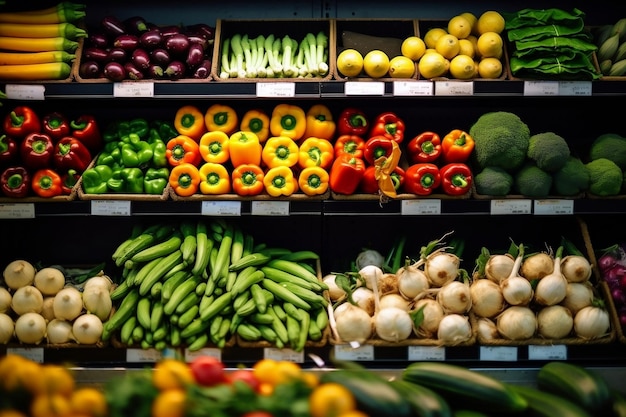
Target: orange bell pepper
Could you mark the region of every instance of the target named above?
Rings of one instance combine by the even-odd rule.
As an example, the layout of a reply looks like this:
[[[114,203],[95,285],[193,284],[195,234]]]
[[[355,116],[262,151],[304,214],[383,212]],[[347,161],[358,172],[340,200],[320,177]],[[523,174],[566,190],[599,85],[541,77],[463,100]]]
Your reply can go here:
[[[306,128],[303,137],[305,138],[314,137],[332,140],[334,134],[336,129],[336,124],[333,120],[332,114],[327,106],[322,104],[315,104],[306,112]]]
[[[203,113],[195,106],[191,105],[185,105],[177,110],[174,121],[174,127],[179,134],[188,136],[197,141],[199,140],[202,135],[206,130]]]
[[[198,190],[200,182],[200,176],[198,168],[194,165],[190,163],[181,163],[170,170],[169,184],[177,195],[185,197],[195,194]]]
[[[329,188],[329,174],[327,170],[318,166],[312,166],[303,169],[298,176],[298,184],[303,193],[309,196],[312,196],[324,194]]]
[[[364,153],[365,145],[366,141],[361,136],[349,135],[342,135],[337,138],[334,144],[334,148],[335,158],[344,153],[347,153],[355,157],[360,158],[364,158]]]
[[[269,131],[270,119],[268,115],[262,110],[257,109],[253,109],[246,112],[242,118],[240,126],[240,130],[245,131],[250,131],[256,134],[262,144],[268,139],[269,135]]]
[[[302,169],[311,166],[319,166],[325,169],[329,169],[333,162],[334,158],[334,146],[329,140],[315,137],[309,137],[300,144],[298,164]]]
[[[199,170],[200,182],[199,187],[202,194],[209,195],[213,195],[226,194],[231,192],[230,176],[225,166],[223,164],[207,162],[200,166]]]
[[[218,163],[224,163],[228,161],[230,157],[229,150],[229,136],[225,133],[221,131],[210,131],[203,134],[199,141],[199,152],[202,158],[205,162]]]
[[[216,131],[214,130],[222,131],[229,135],[230,135],[237,130],[239,123],[237,113],[233,108],[227,105],[219,104],[214,104],[209,107],[205,113],[204,118],[207,131]]]
[[[287,136],[297,141],[303,137],[306,127],[306,115],[303,109],[299,106],[287,104],[278,104],[272,111],[270,122],[270,133],[274,136]]]
[[[260,194],[264,189],[263,179],[265,174],[260,166],[251,164],[242,164],[233,169],[231,177],[232,188],[237,195],[244,196],[252,196]]]
[[[442,156],[445,163],[461,162],[463,163],[468,160],[474,148],[475,143],[473,138],[466,132],[460,129],[454,129],[447,134],[441,141],[442,152]]]
[[[264,175],[263,182],[266,191],[271,197],[290,196],[298,190],[298,182],[291,168],[286,166],[278,166],[269,169]]]
[[[196,166],[198,166],[202,160],[199,149],[199,145],[195,140],[188,136],[184,135],[178,135],[178,136],[169,140],[166,145],[166,157],[170,166],[176,166],[185,163],[190,163]]]
[[[262,147],[257,136],[253,132],[243,131],[238,131],[229,136],[229,148],[230,158],[233,168],[243,164],[248,164],[261,165],[261,161]]]
[[[285,166],[292,167],[298,163],[299,153],[299,148],[294,140],[286,136],[274,136],[267,139],[262,150],[262,160],[266,167],[271,168],[278,166]]]

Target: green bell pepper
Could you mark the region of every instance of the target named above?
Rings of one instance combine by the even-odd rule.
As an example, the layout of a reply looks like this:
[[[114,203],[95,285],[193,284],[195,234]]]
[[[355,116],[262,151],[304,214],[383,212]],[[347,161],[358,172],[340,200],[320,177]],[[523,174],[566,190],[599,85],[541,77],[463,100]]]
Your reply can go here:
[[[113,170],[107,165],[97,165],[93,167],[85,170],[82,175],[83,188],[86,194],[102,194],[108,191],[107,181],[113,176]]]
[[[146,141],[141,139],[137,133],[130,133],[128,136],[129,141],[122,144],[121,150],[122,160],[122,164],[126,167],[143,167],[151,161],[153,157],[153,151],[151,145]]]
[[[167,141],[179,135],[174,126],[171,122],[163,121],[155,121],[154,124],[158,130],[160,136],[163,141]]]
[[[119,153],[118,144],[117,140],[112,142],[107,142],[102,150],[98,156],[96,161],[96,165],[105,165],[112,166],[116,163],[119,163],[119,159],[118,161],[117,158],[120,154]]]
[[[136,194],[140,194],[144,192],[144,173],[140,168],[136,167],[126,167],[121,170],[121,176],[124,182],[124,186],[125,192]]]
[[[119,121],[116,121],[109,123],[102,133],[102,136],[105,143],[114,142],[119,140],[119,127],[120,123]]]
[[[117,169],[119,170],[114,171],[111,177],[107,180],[106,184],[110,191],[117,192],[117,193],[125,191],[124,190],[124,181],[121,175],[121,168]]]
[[[162,194],[168,182],[170,172],[168,168],[164,167],[162,168],[148,168],[145,173],[143,182],[144,188],[145,193],[150,194]]]
[[[167,167],[168,163],[166,155],[166,143],[161,140],[156,140],[151,144],[153,154],[152,163],[153,167],[158,168]]]
[[[125,141],[131,134],[136,134],[142,139],[146,139],[148,136],[149,128],[149,124],[146,119],[140,118],[133,118],[135,119],[121,121],[118,126],[118,134],[121,140]]]

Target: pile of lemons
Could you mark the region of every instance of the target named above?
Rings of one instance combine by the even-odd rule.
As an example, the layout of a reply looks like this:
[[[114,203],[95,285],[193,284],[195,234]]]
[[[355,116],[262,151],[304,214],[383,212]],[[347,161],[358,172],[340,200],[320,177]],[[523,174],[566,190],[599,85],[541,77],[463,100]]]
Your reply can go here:
[[[397,78],[412,78],[416,72],[416,66],[414,61],[404,55],[400,55],[390,58],[385,52],[376,49],[370,51],[364,56],[355,49],[345,49],[338,55],[336,63],[338,71],[345,77],[356,77],[364,73],[371,78],[380,78],[384,77]]]

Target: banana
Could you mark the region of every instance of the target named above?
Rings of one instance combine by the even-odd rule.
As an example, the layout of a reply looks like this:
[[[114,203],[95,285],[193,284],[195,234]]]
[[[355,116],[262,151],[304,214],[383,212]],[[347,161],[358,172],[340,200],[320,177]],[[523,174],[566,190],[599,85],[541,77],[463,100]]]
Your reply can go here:
[[[607,40],[602,43],[597,52],[597,57],[599,62],[609,59],[613,59],[618,49],[619,45],[619,33],[610,36]]]
[[[621,60],[613,63],[610,70],[608,75],[611,76],[623,76],[626,72],[626,58]]]

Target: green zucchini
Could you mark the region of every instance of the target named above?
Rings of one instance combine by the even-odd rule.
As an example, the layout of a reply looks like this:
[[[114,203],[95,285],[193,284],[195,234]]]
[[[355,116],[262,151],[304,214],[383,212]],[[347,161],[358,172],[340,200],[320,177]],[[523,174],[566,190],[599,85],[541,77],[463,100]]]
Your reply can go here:
[[[610,407],[611,401],[611,394],[607,383],[601,376],[581,366],[566,362],[554,361],[545,364],[539,370],[537,377],[537,384],[540,389],[565,398],[577,404],[594,415],[598,413],[606,413]]]
[[[457,404],[463,404],[463,407],[487,412],[512,413],[524,411],[528,405],[527,401],[520,395],[512,391],[502,382],[494,378],[461,366],[436,362],[416,362],[407,366],[402,374],[402,379],[430,388],[444,397],[448,401],[452,400]]]
[[[486,414],[478,411],[463,409],[458,409],[460,410],[455,410],[453,413],[453,417],[488,417],[490,416]]]
[[[415,417],[453,417],[452,411],[447,401],[440,395],[430,389],[420,385],[400,379],[390,381],[394,388],[398,390],[410,403]]]
[[[523,397],[528,403],[528,411],[526,415],[530,417],[592,417],[592,415],[578,405],[560,396],[543,391],[532,387],[517,385],[509,385],[509,389],[514,392]]]

